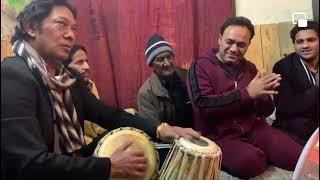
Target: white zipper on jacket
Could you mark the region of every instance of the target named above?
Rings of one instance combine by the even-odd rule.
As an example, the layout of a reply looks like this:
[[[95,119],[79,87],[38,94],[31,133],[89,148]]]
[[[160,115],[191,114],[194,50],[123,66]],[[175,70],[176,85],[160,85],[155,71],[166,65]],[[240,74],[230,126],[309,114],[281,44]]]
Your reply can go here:
[[[309,71],[305,65],[305,64],[301,58],[299,58],[302,65],[304,69],[311,84],[315,85],[316,83],[314,77],[311,75],[310,75]]]
[[[238,124],[236,120],[233,120],[233,123],[241,128],[242,132],[242,134],[245,134],[244,128],[239,124]]]

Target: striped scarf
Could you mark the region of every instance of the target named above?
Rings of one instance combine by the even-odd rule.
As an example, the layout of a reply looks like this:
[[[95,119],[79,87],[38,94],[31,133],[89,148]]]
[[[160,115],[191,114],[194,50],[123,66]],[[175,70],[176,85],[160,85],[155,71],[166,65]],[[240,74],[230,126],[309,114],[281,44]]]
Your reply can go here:
[[[49,95],[51,95],[56,115],[56,124],[58,128],[58,134],[55,134],[55,137],[59,137],[59,143],[60,151],[65,151],[69,153],[73,152],[81,148],[85,143],[82,129],[77,117],[76,109],[75,109],[70,92],[70,87],[75,83],[76,79],[72,77],[69,71],[63,67],[62,63],[59,68],[60,70],[59,75],[54,77],[50,75],[46,67],[46,63],[40,56],[31,46],[29,43],[23,40],[19,40],[14,43],[13,47],[13,51],[18,55],[25,59],[28,65],[31,70],[38,69],[41,75],[43,81],[42,82],[49,90]]]

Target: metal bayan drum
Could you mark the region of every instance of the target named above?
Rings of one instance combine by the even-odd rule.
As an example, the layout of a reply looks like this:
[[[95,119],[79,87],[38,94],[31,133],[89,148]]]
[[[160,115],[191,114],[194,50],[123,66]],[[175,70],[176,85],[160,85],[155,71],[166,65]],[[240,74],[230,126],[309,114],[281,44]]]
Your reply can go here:
[[[144,180],[151,180],[156,179],[158,175],[159,163],[159,157],[154,145],[151,140],[151,139],[147,134],[140,130],[130,127],[125,127],[123,128],[119,128],[112,131],[107,134],[99,141],[97,146],[94,152],[94,156],[99,157],[110,157],[117,148],[126,142],[133,141],[133,144],[127,149],[133,149],[138,148],[143,150],[148,160],[147,170],[145,175]]]
[[[319,127],[318,127],[309,139],[304,147],[302,152],[296,165],[293,175],[292,180],[302,180],[300,179],[307,180],[319,180]]]
[[[175,141],[160,171],[160,180],[215,180],[219,179],[219,176],[221,167],[222,153],[218,145],[213,142],[205,137],[201,137],[199,140],[195,140],[189,141],[182,138]]]

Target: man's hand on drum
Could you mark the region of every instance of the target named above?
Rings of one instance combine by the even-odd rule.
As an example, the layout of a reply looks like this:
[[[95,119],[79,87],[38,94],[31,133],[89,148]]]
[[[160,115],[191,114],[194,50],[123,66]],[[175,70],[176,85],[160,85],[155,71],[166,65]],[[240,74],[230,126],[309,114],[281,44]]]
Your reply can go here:
[[[145,155],[143,150],[135,149],[130,149],[128,148],[132,145],[132,141],[130,141],[121,146],[112,154],[110,158],[111,162],[111,177],[116,178],[135,178],[139,179],[143,178],[146,172],[147,168],[147,158]]]
[[[170,126],[170,125],[166,123],[162,123],[157,129],[158,138],[165,142],[171,142],[176,139],[178,139],[181,137],[182,137],[189,140],[192,139],[198,139],[200,138],[200,134],[192,129],[190,128],[184,128],[176,126]]]

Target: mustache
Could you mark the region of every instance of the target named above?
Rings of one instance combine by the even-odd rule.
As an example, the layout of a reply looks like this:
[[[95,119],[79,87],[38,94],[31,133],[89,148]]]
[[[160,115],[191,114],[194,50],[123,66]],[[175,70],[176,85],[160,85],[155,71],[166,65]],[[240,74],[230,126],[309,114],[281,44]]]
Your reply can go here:
[[[163,68],[171,68],[172,65],[173,67],[173,63],[170,63],[167,67],[164,63],[160,66]]]
[[[82,75],[86,74],[90,75],[90,71],[88,70],[86,70],[81,73]]]

